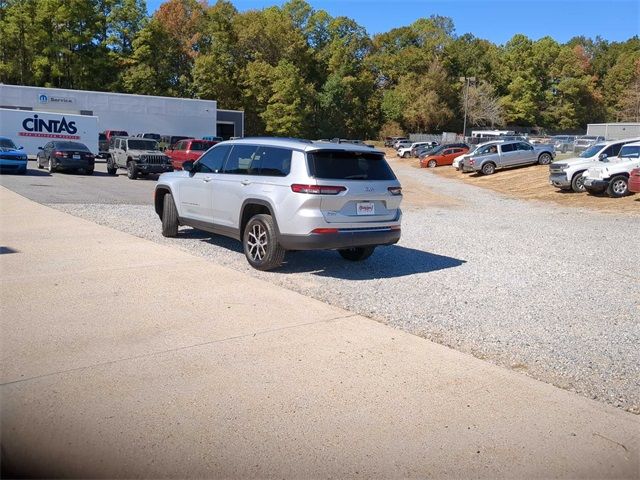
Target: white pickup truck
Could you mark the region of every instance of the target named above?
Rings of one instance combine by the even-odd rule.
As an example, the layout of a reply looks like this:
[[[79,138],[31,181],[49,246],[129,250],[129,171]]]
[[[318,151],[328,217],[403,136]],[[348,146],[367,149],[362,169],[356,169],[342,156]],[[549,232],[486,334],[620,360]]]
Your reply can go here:
[[[640,137],[627,139],[596,143],[582,152],[579,157],[572,158],[555,162],[549,165],[550,172],[549,179],[550,184],[562,190],[572,190],[575,192],[584,192],[585,188],[583,184],[583,173],[591,167],[595,167],[599,165],[602,160],[617,156],[623,145],[631,142],[640,141]]]
[[[583,180],[585,188],[589,193],[598,194],[602,193],[606,191],[609,196],[616,198],[626,196],[629,192],[628,185],[630,173],[633,169],[640,167],[640,142],[635,142],[624,145],[620,151],[618,156],[603,161],[601,165],[589,168],[583,175]]]

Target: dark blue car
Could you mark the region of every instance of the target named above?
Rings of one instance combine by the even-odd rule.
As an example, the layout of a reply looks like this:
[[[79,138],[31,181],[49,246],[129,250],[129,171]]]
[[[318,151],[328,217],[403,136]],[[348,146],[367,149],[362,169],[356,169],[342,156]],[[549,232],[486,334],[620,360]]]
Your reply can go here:
[[[4,137],[0,137],[0,172],[11,172],[21,174],[25,174],[27,170],[27,156],[22,149],[22,147],[18,148],[11,139]]]

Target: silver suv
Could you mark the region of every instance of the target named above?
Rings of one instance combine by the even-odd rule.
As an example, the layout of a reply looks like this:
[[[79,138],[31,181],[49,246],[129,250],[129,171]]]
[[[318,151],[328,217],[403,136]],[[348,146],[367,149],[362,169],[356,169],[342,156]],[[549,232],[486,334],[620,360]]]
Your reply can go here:
[[[110,175],[115,175],[118,168],[126,168],[128,178],[134,180],[140,176],[144,176],[150,173],[161,173],[173,171],[173,166],[169,157],[159,150],[158,144],[155,140],[135,137],[113,137],[109,150],[109,156],[107,160],[107,173]]]
[[[196,162],[185,162],[181,171],[161,175],[155,190],[155,209],[162,222],[163,236],[176,237],[180,224],[241,240],[247,260],[255,269],[268,270],[280,266],[287,250],[336,249],[346,260],[359,261],[367,259],[378,245],[390,245],[398,242],[401,232],[401,186],[385,159],[383,153],[364,146],[272,138],[247,138],[219,143],[210,149]]]
[[[537,163],[541,165],[547,165],[551,163],[555,155],[554,146],[547,144],[539,144],[533,145],[527,142],[521,141],[498,141],[494,142],[490,142],[480,145],[468,156],[464,156],[462,167],[463,172],[479,172],[484,175],[489,175],[494,173],[498,169],[506,168]]]

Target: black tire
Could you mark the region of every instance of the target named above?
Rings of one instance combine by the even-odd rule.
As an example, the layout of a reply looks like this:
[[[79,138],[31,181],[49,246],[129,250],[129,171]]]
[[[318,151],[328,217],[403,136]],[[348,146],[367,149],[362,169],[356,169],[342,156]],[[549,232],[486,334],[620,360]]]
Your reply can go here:
[[[127,164],[127,177],[132,180],[134,180],[138,178],[138,172],[136,164],[134,161],[129,161]]]
[[[608,195],[614,198],[618,198],[623,197],[629,194],[628,183],[628,178],[623,175],[617,175],[612,178],[609,183],[607,190]]]
[[[437,162],[434,160],[430,160],[427,165],[428,168],[435,168],[437,166]]]
[[[162,230],[162,235],[166,237],[177,237],[178,229],[179,224],[178,219],[178,213],[173,199],[172,194],[166,193],[163,199]]]
[[[274,269],[280,266],[284,260],[286,250],[279,245],[274,221],[270,214],[256,214],[248,222],[244,230],[243,237],[243,248],[247,259],[250,265],[256,269],[264,271]]]
[[[548,165],[552,162],[553,158],[551,154],[545,152],[538,156],[538,163],[541,165]]]
[[[577,193],[581,193],[586,191],[584,184],[584,180],[583,173],[581,170],[581,172],[577,172],[573,177],[571,183],[571,190],[572,190]]]
[[[346,249],[342,249],[338,250],[339,254],[345,259],[351,261],[363,261],[369,258],[373,253],[376,247],[377,246],[367,246],[365,247],[357,247]]]
[[[117,171],[117,168],[110,155],[108,158],[107,156],[107,174],[110,175],[116,175]]]
[[[484,175],[490,175],[494,173],[495,173],[496,166],[495,164],[491,162],[486,162],[481,168],[481,173]]]
[[[93,175],[94,171],[94,168],[88,168],[86,169],[85,169],[84,173],[87,175]]]
[[[37,168],[40,169],[44,169],[44,167],[40,162],[39,156],[37,159],[36,157]]]

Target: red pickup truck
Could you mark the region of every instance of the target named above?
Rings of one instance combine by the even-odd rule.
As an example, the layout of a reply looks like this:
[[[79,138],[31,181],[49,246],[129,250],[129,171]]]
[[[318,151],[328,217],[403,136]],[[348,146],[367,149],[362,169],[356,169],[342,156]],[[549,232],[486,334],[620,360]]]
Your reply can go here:
[[[175,144],[173,149],[166,149],[165,154],[170,157],[175,170],[181,170],[184,162],[189,161],[196,161],[207,150],[219,142],[215,141],[196,139],[186,139],[180,141]]]

